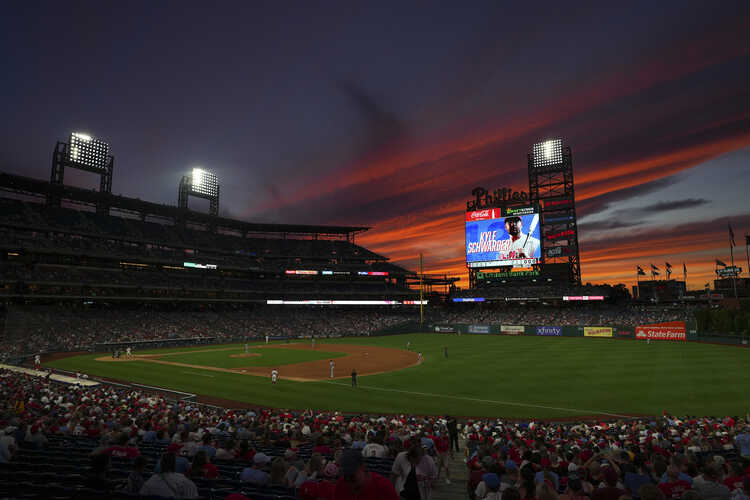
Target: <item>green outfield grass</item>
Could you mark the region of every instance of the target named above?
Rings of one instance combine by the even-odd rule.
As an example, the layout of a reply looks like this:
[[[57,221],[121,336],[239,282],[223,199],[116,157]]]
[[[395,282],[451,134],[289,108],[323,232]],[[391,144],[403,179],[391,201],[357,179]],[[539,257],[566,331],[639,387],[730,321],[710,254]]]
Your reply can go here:
[[[266,378],[142,362],[106,363],[94,361],[101,354],[72,357],[49,363],[53,367],[239,401],[275,407],[328,409],[350,412],[370,412],[488,416],[512,418],[574,418],[597,414],[622,415],[656,415],[665,410],[675,414],[721,415],[746,413],[750,407],[750,393],[747,389],[747,370],[750,365],[750,350],[736,347],[693,343],[657,342],[587,338],[550,338],[546,337],[415,334],[383,337],[364,337],[320,341],[319,352],[267,349],[275,355],[284,355],[283,364],[321,358],[296,357],[323,354],[323,358],[334,357],[324,350],[327,344],[346,343],[402,348],[410,341],[414,350],[424,352],[425,364],[384,374],[360,377],[358,389],[351,388],[348,380],[309,382],[282,381],[273,387]],[[263,357],[231,359],[226,351],[168,356],[168,360],[212,366],[227,366],[227,360],[243,362],[238,366],[250,366],[250,360],[260,362],[267,355],[264,348]],[[152,352],[175,352],[210,348],[199,346],[194,348],[168,349]],[[244,345],[237,344],[237,352],[244,352]],[[443,347],[448,347],[448,359],[443,356]]]

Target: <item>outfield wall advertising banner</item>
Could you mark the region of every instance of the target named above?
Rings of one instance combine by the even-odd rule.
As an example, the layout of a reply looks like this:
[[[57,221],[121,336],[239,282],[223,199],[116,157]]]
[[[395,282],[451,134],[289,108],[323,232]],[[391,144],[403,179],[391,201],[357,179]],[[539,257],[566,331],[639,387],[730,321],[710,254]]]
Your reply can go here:
[[[519,267],[529,267],[540,262],[541,256],[539,214],[532,211],[532,206],[526,209],[518,210],[512,215],[508,214],[504,215],[502,209],[489,209],[467,212],[466,217],[465,236],[467,266],[473,268],[508,266]]]
[[[490,326],[486,325],[469,325],[468,329],[468,333],[477,334],[489,334],[490,332]]]
[[[455,333],[455,329],[454,327],[446,326],[435,326],[433,330],[437,333]]]
[[[673,340],[686,341],[686,326],[684,321],[675,321],[674,322],[658,323],[654,324],[637,326],[635,329],[635,333],[636,339],[649,340]]]
[[[584,337],[613,337],[613,329],[610,327],[584,327]]]
[[[512,325],[501,325],[500,329],[500,333],[504,335],[523,335],[525,330],[524,326]]]
[[[554,326],[536,326],[536,335],[543,336],[562,336],[562,327]]]

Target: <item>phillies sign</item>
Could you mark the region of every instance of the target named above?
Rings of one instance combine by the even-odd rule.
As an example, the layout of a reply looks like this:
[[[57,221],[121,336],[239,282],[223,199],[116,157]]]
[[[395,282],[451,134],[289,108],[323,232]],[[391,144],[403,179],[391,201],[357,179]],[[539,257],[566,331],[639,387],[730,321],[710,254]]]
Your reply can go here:
[[[649,340],[673,340],[686,341],[686,327],[684,321],[675,321],[673,322],[659,323],[648,325],[637,326],[635,330],[635,335],[636,339]]]

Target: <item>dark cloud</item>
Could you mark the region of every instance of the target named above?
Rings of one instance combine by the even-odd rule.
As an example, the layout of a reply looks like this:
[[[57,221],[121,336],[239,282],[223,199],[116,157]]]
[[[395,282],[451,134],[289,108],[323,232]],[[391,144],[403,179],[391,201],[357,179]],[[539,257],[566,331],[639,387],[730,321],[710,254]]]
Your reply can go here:
[[[576,205],[577,212],[580,217],[592,215],[607,209],[614,203],[644,195],[666,187],[673,184],[679,180],[679,176],[675,175],[674,176],[666,177],[639,185],[613,191],[578,202]]]
[[[635,227],[641,224],[641,221],[635,220],[609,219],[605,220],[578,224],[580,234],[590,231],[596,231],[616,229]]]
[[[681,200],[665,201],[659,202],[633,210],[627,211],[630,214],[640,213],[645,215],[649,213],[670,211],[696,207],[710,203],[710,201],[702,198],[689,198]]]
[[[391,149],[402,143],[406,137],[406,130],[405,126],[395,113],[387,110],[359,85],[349,81],[342,81],[337,83],[337,88],[347,96],[363,120],[366,128],[365,135],[361,148],[361,155],[370,155],[378,152],[383,148]]]

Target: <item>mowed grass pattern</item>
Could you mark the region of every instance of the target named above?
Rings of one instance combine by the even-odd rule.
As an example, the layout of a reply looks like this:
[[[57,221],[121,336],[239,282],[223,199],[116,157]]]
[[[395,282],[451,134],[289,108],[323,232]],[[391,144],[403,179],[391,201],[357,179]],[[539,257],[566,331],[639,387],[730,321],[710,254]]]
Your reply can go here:
[[[750,406],[750,391],[746,391],[746,374],[750,361],[750,350],[736,347],[692,343],[635,341],[588,338],[561,338],[463,335],[414,334],[384,337],[363,337],[319,341],[321,351],[329,344],[344,343],[372,345],[405,349],[407,342],[411,342],[413,352],[421,351],[425,357],[425,364],[393,372],[359,378],[359,389],[351,388],[348,380],[309,382],[284,381],[272,387],[267,378],[140,362],[122,363],[102,363],[94,360],[99,354],[58,360],[50,365],[65,369],[261,405],[299,409],[310,408],[357,412],[444,414],[514,418],[574,418],[596,414],[625,415],[656,415],[666,410],[672,413],[710,415],[744,414]],[[444,357],[443,347],[448,347],[448,358]]]

